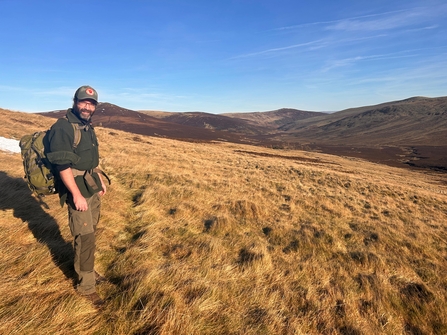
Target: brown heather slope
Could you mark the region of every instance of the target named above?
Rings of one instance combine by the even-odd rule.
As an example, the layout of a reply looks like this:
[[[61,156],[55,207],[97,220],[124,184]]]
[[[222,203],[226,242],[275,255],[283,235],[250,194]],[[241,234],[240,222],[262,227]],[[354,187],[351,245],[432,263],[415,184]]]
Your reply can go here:
[[[267,112],[215,115],[207,113],[199,113],[137,112],[107,103],[100,104],[95,119],[96,123],[110,128],[128,131],[139,134],[197,141],[213,141],[220,140],[238,143],[246,143],[275,148],[292,148],[322,152],[344,156],[356,157],[397,167],[432,169],[440,171],[447,171],[447,146],[446,142],[447,124],[447,97],[433,98],[414,97],[406,100],[390,102],[377,105],[349,109],[331,114],[301,111],[293,109],[283,109]],[[42,113],[42,115],[53,117],[61,117],[66,111],[60,111],[56,113]]]
[[[268,134],[277,132],[279,127],[286,125],[295,121],[311,118],[325,114],[326,113],[304,111],[288,108],[283,108],[278,110],[263,112],[241,113],[232,113],[214,114],[199,112],[189,112],[179,113],[152,111],[140,111],[144,113],[157,118],[180,124],[186,124],[201,128],[210,128],[242,133],[248,135]]]
[[[320,116],[325,116],[327,113],[317,112],[303,111],[295,109],[287,108],[278,109],[278,110],[263,112],[241,113],[225,113],[220,115],[222,115],[237,119],[241,119],[249,121],[253,124],[263,126],[277,131],[282,127],[291,124],[298,123],[306,119],[311,119]]]
[[[427,98],[417,97],[404,100],[378,105],[351,109],[323,116],[317,119],[310,119],[303,122],[299,121],[284,126],[280,128],[295,138],[300,138],[310,141],[329,142],[333,144],[342,144],[357,143],[373,145],[429,145],[436,146],[445,144],[447,125],[447,97],[437,98]]]
[[[231,334],[236,335],[282,334],[337,335],[447,334],[447,175],[393,168],[356,159],[296,150],[281,150],[223,142],[197,143],[140,135],[97,126],[102,167],[113,180],[102,203],[102,218],[97,233],[97,267],[111,282],[99,284],[99,294],[107,300],[104,309],[97,313],[73,288],[72,250],[66,208],[60,209],[57,196],[45,198],[49,208],[42,208],[24,183],[20,155],[0,151],[0,238],[2,245],[0,256],[0,334],[185,335]],[[55,121],[46,117],[2,110],[0,136],[17,139],[28,133],[48,127]]]
[[[275,135],[263,137],[265,141],[276,140],[278,145],[283,144],[334,154],[357,157],[394,166],[409,166],[417,168],[426,168],[447,171],[447,97],[431,98],[416,97],[405,100],[385,103],[379,105],[348,109],[343,111],[294,122],[280,127],[279,132]]]
[[[243,136],[239,135],[212,129],[199,129],[190,125],[179,124],[167,121],[162,118],[153,117],[145,112],[138,112],[108,103],[99,103],[94,118],[94,124],[113,129],[126,131],[141,135],[165,137],[177,139],[197,141],[209,141],[218,140],[229,141],[238,143],[243,141]],[[53,118],[58,118],[62,117],[66,114],[66,110],[61,110],[57,111],[41,113],[40,115]]]
[[[185,125],[204,129],[221,130],[237,134],[248,136],[266,134],[272,130],[271,128],[257,123],[253,124],[253,123],[241,118],[233,118],[226,116],[200,112],[185,112],[183,113],[168,113],[164,115],[162,119],[166,121],[181,125]],[[152,113],[148,113],[148,115],[152,115]]]

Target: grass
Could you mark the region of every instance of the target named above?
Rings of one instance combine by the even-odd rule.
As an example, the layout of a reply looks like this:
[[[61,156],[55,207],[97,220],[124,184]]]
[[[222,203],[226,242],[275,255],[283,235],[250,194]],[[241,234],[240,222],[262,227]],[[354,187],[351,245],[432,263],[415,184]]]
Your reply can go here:
[[[72,250],[66,210],[59,207],[57,197],[46,197],[47,208],[39,204],[29,192],[23,179],[20,155],[0,152],[0,236],[3,242],[0,260],[0,333],[11,334],[388,334],[447,334],[447,204],[445,175],[410,171],[353,159],[300,151],[270,149],[226,143],[192,143],[142,136],[98,127],[103,169],[112,177],[112,184],[103,200],[102,218],[97,240],[97,267],[111,282],[99,285],[99,294],[107,299],[105,309],[99,313],[74,292],[71,266]],[[4,127],[0,131],[0,136],[15,138],[50,125],[52,120],[35,115],[3,111]]]

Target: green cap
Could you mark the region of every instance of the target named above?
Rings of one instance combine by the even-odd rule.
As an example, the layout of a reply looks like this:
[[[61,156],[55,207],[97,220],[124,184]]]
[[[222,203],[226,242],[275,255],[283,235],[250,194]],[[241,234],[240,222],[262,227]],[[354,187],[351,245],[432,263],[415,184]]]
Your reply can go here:
[[[89,99],[98,102],[98,95],[95,89],[87,85],[79,87],[75,93],[74,98],[76,101]]]

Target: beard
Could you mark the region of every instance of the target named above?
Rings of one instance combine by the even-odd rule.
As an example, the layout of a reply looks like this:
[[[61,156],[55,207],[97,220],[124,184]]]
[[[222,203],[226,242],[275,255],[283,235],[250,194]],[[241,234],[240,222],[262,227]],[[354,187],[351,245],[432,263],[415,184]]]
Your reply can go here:
[[[79,118],[86,121],[90,121],[91,118],[94,112],[94,109],[93,111],[85,108],[74,108],[75,111]]]

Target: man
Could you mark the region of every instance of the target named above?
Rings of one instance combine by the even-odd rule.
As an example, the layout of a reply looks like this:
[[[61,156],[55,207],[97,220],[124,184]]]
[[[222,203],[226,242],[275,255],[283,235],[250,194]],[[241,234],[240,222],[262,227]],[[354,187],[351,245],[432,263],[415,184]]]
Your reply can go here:
[[[94,271],[95,233],[100,215],[100,197],[106,193],[106,187],[98,167],[99,161],[98,141],[91,123],[91,118],[95,111],[98,101],[98,94],[91,86],[82,86],[75,92],[72,108],[68,109],[66,117],[58,120],[47,133],[46,149],[48,158],[55,168],[57,180],[56,184],[62,207],[65,202],[68,207],[69,226],[73,237],[74,257],[74,269],[78,276],[77,287],[78,293],[85,297],[98,309],[105,303],[96,292],[96,282],[106,280]]]

